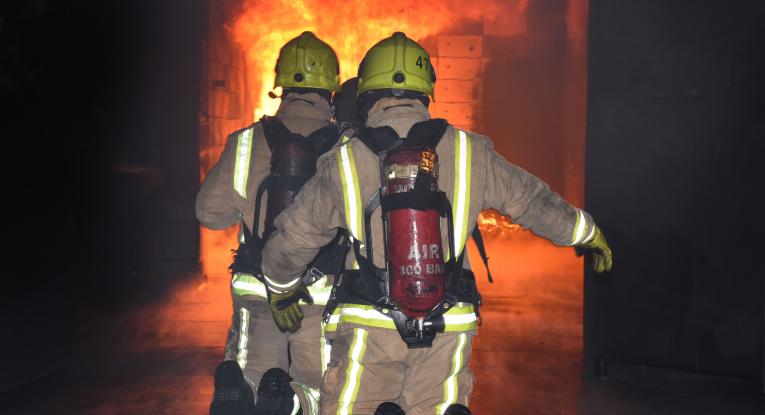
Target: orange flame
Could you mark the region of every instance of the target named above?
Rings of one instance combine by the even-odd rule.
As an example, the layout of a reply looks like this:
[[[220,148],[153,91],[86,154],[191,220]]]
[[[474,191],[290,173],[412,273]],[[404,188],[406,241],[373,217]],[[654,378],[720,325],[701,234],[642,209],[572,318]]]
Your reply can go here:
[[[245,49],[250,83],[250,92],[255,104],[254,115],[256,119],[265,114],[274,114],[280,101],[268,97],[266,93],[273,88],[275,63],[281,46],[304,31],[309,30],[334,48],[340,61],[341,82],[356,75],[358,65],[366,51],[377,42],[397,31],[402,31],[415,40],[422,40],[451,28],[459,29],[459,25],[467,19],[477,19],[484,15],[495,13],[499,9],[496,0],[465,2],[458,0],[409,0],[403,5],[397,2],[354,0],[337,1],[317,0],[245,0],[245,8],[233,26],[234,39]]]
[[[522,231],[522,229],[520,225],[512,223],[508,217],[503,215],[494,209],[482,211],[478,219],[478,224],[481,231],[486,237],[505,238],[509,237],[514,233]]]

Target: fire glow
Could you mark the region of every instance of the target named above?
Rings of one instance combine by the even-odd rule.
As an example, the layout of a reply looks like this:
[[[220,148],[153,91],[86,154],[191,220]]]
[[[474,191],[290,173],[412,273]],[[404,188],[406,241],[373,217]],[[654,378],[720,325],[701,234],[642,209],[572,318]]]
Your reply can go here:
[[[244,10],[232,27],[234,38],[246,52],[250,93],[255,106],[254,117],[275,113],[280,101],[267,96],[274,86],[274,68],[281,46],[304,31],[312,31],[336,51],[340,64],[340,77],[342,82],[356,75],[358,65],[366,51],[377,42],[397,31],[402,31],[415,40],[420,40],[433,36],[462,23],[467,19],[477,19],[484,15],[495,13],[499,6],[495,0],[486,0],[467,2],[456,0],[429,1],[425,0],[414,0],[406,2],[404,6],[396,2],[376,2],[361,0],[338,1],[306,0],[246,0]],[[519,0],[517,7],[524,8],[528,0]]]
[[[560,3],[541,0],[477,0],[469,3],[456,0],[413,0],[403,3],[350,0],[233,0],[217,3],[225,12],[226,24],[217,24],[210,28],[232,51],[215,43],[213,58],[230,53],[236,57],[216,63],[231,67],[234,89],[210,95],[211,108],[217,108],[223,120],[210,129],[215,147],[202,147],[201,172],[203,178],[217,160],[225,135],[268,114],[274,114],[280,102],[267,96],[273,89],[275,65],[280,47],[307,29],[333,47],[338,55],[342,82],[356,75],[357,67],[366,51],[378,41],[400,30],[429,49],[438,76],[436,100],[430,107],[433,117],[443,117],[462,128],[492,135],[498,151],[511,161],[554,179],[561,169],[543,167],[565,163],[566,185],[555,190],[583,203],[583,155],[586,85],[587,0],[566,0]],[[578,361],[526,354],[543,345],[546,351],[563,351],[562,356],[573,356],[581,352],[582,259],[526,231],[495,210],[483,211],[479,218],[495,282],[489,285],[474,242],[468,242],[466,250],[484,300],[482,335],[477,337],[471,368],[479,376],[471,404],[475,413],[544,412],[534,397],[541,381],[565,399],[578,396],[579,378]],[[174,297],[181,301],[197,300],[199,293],[211,293],[209,303],[178,314],[178,307],[168,307],[167,325],[191,318],[196,321],[225,321],[215,336],[202,337],[210,331],[195,330],[192,339],[176,336],[183,343],[217,347],[229,324],[230,313],[228,265],[231,261],[231,249],[237,247],[236,226],[225,230],[201,229],[200,258],[207,284],[188,288]],[[525,148],[539,146],[536,137],[559,131],[541,126],[564,125],[569,140],[550,151],[565,153],[567,157],[551,158]],[[492,95],[486,92],[499,82],[518,87],[500,109],[490,104]],[[469,105],[447,97],[456,83],[476,85]],[[476,53],[467,42],[449,50],[449,41],[479,37]],[[502,126],[496,125],[498,111],[521,113],[524,117],[500,115]],[[544,88],[548,82],[566,81],[555,91]],[[210,396],[211,387],[208,381],[199,396]],[[471,62],[476,70],[465,70],[469,65],[458,67],[455,62]],[[512,400],[508,398],[508,381],[514,385]],[[496,64],[501,61],[513,60],[512,66]],[[227,111],[233,95],[235,110]],[[565,106],[565,114],[554,111]],[[534,360],[533,366],[519,363]],[[468,112],[479,116],[464,117]]]
[[[498,11],[499,5],[495,0],[464,2],[457,0],[444,0],[438,1],[416,0],[407,2],[406,8],[391,2],[302,0],[290,1],[246,0],[244,9],[232,26],[233,36],[245,51],[250,97],[255,104],[253,115],[255,121],[264,115],[274,115],[280,100],[269,97],[268,92],[272,91],[275,77],[274,68],[281,46],[304,31],[310,30],[335,49],[340,63],[340,82],[356,76],[358,64],[367,50],[377,42],[397,31],[405,32],[411,38],[420,40],[437,35],[468,19],[478,19],[485,15],[490,15]],[[479,220],[482,229],[492,236],[505,236],[520,229],[511,223],[496,212],[485,212]],[[512,5],[517,11],[525,11],[529,0],[518,0]]]

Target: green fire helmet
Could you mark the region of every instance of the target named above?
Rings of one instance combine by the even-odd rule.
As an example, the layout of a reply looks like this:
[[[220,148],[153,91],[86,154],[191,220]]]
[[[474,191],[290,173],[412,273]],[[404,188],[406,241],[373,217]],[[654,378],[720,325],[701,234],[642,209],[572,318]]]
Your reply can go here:
[[[315,88],[335,91],[339,85],[339,65],[337,56],[332,48],[309,31],[305,31],[299,36],[289,41],[281,48],[275,69],[276,75],[274,87],[291,88]]]
[[[424,48],[401,32],[396,32],[391,37],[384,39],[373,46],[366,54],[359,67],[358,75],[359,77],[358,94],[377,89],[400,89],[418,91],[433,97],[436,75],[428,53]]]

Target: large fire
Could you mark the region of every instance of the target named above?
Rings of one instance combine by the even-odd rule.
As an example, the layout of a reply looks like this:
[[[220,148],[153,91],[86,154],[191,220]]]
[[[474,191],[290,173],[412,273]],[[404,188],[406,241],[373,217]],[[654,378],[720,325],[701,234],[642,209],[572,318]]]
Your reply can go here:
[[[435,69],[439,74],[438,35],[464,33],[465,28],[488,19],[490,21],[500,14],[524,15],[530,0],[479,0],[468,2],[457,0],[412,0],[402,3],[352,0],[242,0],[240,11],[225,28],[244,53],[246,66],[246,93],[252,109],[252,118],[231,126],[238,129],[247,123],[276,112],[280,101],[268,96],[274,85],[274,69],[280,48],[288,41],[308,29],[333,47],[339,57],[341,82],[356,75],[358,65],[366,51],[377,42],[397,31],[403,31],[410,37],[426,44],[432,56]],[[230,260],[230,249],[236,246],[236,232],[233,228],[224,232],[202,229],[200,257],[206,274],[225,273]],[[479,223],[489,236],[506,236],[518,228],[495,213],[483,214]],[[522,22],[502,20],[503,32],[517,34],[526,30]],[[454,121],[455,112],[444,114],[438,99],[430,107],[434,116],[444,116]],[[204,157],[200,169],[203,178],[208,173],[217,157]],[[463,106],[465,112],[474,111],[468,106]],[[473,127],[463,123],[462,128]]]
[[[356,75],[358,65],[366,51],[377,42],[397,31],[405,32],[411,38],[421,40],[435,35],[461,24],[467,19],[477,19],[484,15],[496,12],[499,6],[497,0],[484,0],[468,2],[457,0],[410,0],[404,3],[357,0],[329,1],[325,0],[245,0],[245,8],[233,26],[234,37],[246,52],[251,97],[256,104],[254,112],[255,120],[265,114],[274,114],[280,101],[268,97],[268,92],[272,90],[275,76],[274,68],[281,46],[304,31],[311,31],[334,48],[339,57],[341,76],[341,82]],[[519,7],[525,7],[526,0],[519,0]]]

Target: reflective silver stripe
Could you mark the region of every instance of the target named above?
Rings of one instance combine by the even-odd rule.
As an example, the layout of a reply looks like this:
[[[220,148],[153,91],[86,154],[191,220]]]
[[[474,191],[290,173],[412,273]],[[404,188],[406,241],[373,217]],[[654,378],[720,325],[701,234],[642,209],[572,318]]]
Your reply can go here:
[[[287,283],[283,284],[277,282],[271,279],[267,276],[263,275],[265,279],[269,289],[275,292],[280,293],[288,292],[293,288],[300,282],[301,278],[298,277]]]
[[[438,407],[437,412],[439,414],[443,414],[449,406],[456,402],[458,395],[458,379],[457,377],[464,364],[464,352],[467,336],[466,332],[459,335],[458,345],[452,358],[452,369],[449,376],[444,383],[444,402]]]
[[[304,415],[319,415],[319,402],[320,394],[319,390],[297,382],[292,382],[291,385],[297,394],[299,392],[308,408],[302,407]],[[293,406],[293,414],[296,411]],[[300,401],[299,397],[297,401]]]
[[[239,133],[236,151],[236,156],[234,172],[234,187],[238,194],[246,199],[247,198],[246,191],[247,179],[248,179],[252,145],[252,128],[249,128]]]
[[[326,305],[329,299],[333,286],[327,284],[328,281],[326,277],[323,277],[310,286],[308,288],[309,292],[314,300],[314,304],[321,305]]]
[[[338,149],[337,156],[341,178],[345,210],[346,226],[350,233],[351,241],[358,240],[363,248],[362,231],[362,219],[363,217],[359,185],[358,180],[354,157],[349,138],[344,136],[343,139],[343,145]],[[353,268],[358,269],[358,263],[354,259]]]
[[[576,209],[577,215],[577,219],[576,221],[572,238],[572,245],[577,245],[582,243],[582,239],[585,231],[587,227],[587,220],[585,215],[580,209]]]
[[[237,358],[237,362],[242,370],[244,370],[247,364],[248,352],[247,348],[249,335],[248,336],[250,313],[245,307],[240,307],[240,320],[238,348]]]
[[[319,305],[326,305],[329,300],[331,293],[330,291],[326,291],[315,292],[310,289],[312,287],[309,287],[309,292],[314,301],[314,304]]]
[[[309,393],[305,395],[309,401],[309,407],[310,405],[309,414],[312,415],[319,415],[320,391],[319,389],[313,388],[308,388]]]
[[[337,415],[348,415],[352,413],[352,409],[357,397],[364,368],[361,362],[364,356],[366,349],[366,341],[368,332],[360,328],[355,328],[352,342],[348,352],[348,357],[349,365],[346,371],[346,381],[340,396]]]
[[[325,372],[329,363],[331,355],[331,344],[326,340],[325,335],[326,327],[327,325],[323,319],[320,325],[320,336],[321,358],[321,369],[322,377]]]
[[[328,320],[326,330],[330,332],[335,331],[340,323],[356,324],[373,327],[395,330],[395,324],[392,319],[385,314],[377,310],[373,306],[361,305],[340,304],[335,310]],[[445,332],[459,332],[476,330],[477,320],[472,304],[466,303],[458,303],[444,315]]]
[[[267,298],[267,293],[265,285],[260,281],[238,280],[233,280],[232,283],[233,290],[235,295],[253,295],[265,298]]]
[[[244,273],[235,273],[231,282],[233,294],[237,296],[249,295],[267,298],[267,289],[265,285],[253,275]],[[312,285],[307,287],[316,305],[326,305],[331,294],[332,286],[327,284],[327,279],[323,278]]]
[[[357,178],[351,161],[352,151],[349,151],[350,143],[340,147],[340,154],[342,162],[342,166],[343,190],[348,194],[345,201],[348,207],[346,210],[348,214],[347,222],[351,233],[357,240],[362,240],[360,227],[361,221],[361,206],[357,204],[361,196],[357,193],[358,189]]]
[[[301,408],[299,399],[296,393],[294,396],[293,394],[293,407],[292,411],[290,415],[295,415],[299,412]]]
[[[455,173],[454,210],[453,214],[454,218],[454,228],[456,234],[454,240],[454,257],[459,256],[461,252],[464,248],[467,237],[467,225],[470,206],[470,185],[471,151],[471,141],[469,136],[463,131],[457,130],[455,154]]]
[[[583,244],[591,241],[593,238],[595,234],[595,229],[597,228],[593,225],[588,235],[581,243]]]

